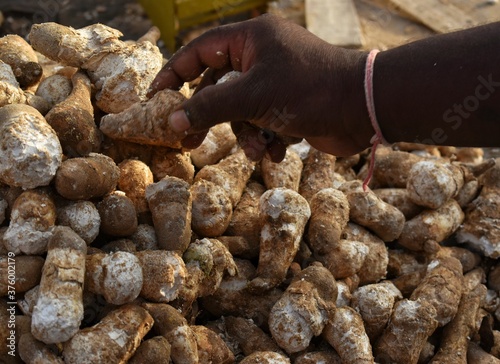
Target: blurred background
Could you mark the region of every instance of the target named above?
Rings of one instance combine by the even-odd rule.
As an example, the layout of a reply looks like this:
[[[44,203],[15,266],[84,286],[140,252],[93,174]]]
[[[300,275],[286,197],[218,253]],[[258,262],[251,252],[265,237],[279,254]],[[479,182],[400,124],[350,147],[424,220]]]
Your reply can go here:
[[[99,22],[120,30],[124,34],[123,39],[137,39],[154,24],[162,31],[162,40],[159,45],[166,58],[180,46],[212,27],[251,18],[266,12],[276,13],[305,27],[332,44],[348,47],[369,49],[374,48],[385,49],[433,34],[477,25],[500,20],[500,6],[497,0],[296,0],[268,1],[264,0],[67,0],[0,0],[0,35],[11,34],[27,35],[33,23],[53,21],[76,28]]]

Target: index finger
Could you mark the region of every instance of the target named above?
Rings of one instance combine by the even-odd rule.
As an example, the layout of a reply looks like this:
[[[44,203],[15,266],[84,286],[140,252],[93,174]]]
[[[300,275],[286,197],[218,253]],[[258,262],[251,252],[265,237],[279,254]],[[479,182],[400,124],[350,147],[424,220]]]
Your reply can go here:
[[[229,67],[237,71],[241,71],[244,65],[243,62],[247,65],[251,63],[251,59],[244,59],[244,54],[248,46],[247,41],[247,23],[253,21],[251,20],[211,29],[182,48],[172,56],[155,78],[152,83],[149,96],[154,95],[158,91],[166,88],[175,89],[179,89],[184,83],[195,79],[207,68],[219,69]]]

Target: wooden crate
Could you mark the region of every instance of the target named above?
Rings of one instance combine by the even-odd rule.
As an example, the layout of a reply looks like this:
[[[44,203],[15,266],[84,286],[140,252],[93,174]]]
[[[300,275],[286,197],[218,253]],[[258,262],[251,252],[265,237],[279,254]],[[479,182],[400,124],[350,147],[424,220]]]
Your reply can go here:
[[[225,17],[244,12],[252,9],[264,7],[269,0],[140,0],[141,4],[152,21],[160,30],[162,35],[162,39],[165,43],[167,48],[173,53],[176,49],[176,37],[179,31],[207,22],[217,20],[223,20]]]

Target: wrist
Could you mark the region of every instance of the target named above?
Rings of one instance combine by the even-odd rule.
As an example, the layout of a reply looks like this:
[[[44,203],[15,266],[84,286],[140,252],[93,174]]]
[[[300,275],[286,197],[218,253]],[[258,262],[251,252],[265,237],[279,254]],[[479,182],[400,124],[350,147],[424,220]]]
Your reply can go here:
[[[343,91],[342,115],[342,121],[346,135],[350,137],[354,146],[360,151],[371,147],[371,141],[376,132],[371,121],[367,106],[365,88],[365,74],[368,52],[362,51],[343,49],[344,54],[343,58],[347,61],[343,78],[342,93]]]

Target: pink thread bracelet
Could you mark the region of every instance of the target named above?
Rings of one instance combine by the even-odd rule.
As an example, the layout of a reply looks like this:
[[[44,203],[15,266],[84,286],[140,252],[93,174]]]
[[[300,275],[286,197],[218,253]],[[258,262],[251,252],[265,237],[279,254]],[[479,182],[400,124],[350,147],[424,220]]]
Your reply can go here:
[[[365,192],[371,179],[372,178],[375,160],[375,153],[379,144],[387,144],[380,129],[376,116],[373,89],[373,76],[375,59],[380,50],[375,49],[369,52],[366,62],[365,71],[364,88],[367,108],[370,120],[375,133],[370,142],[372,146],[371,154],[368,173],[363,183],[363,189]]]

